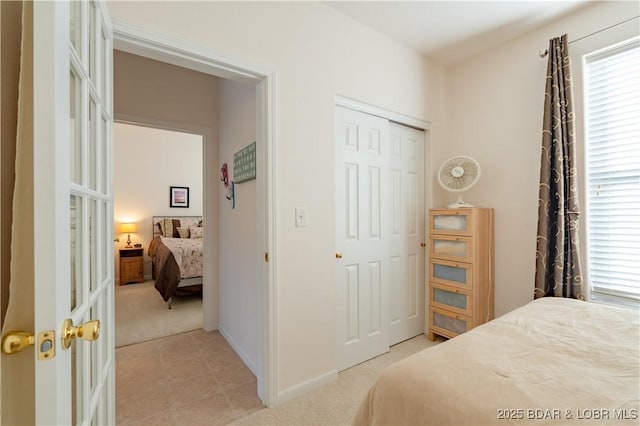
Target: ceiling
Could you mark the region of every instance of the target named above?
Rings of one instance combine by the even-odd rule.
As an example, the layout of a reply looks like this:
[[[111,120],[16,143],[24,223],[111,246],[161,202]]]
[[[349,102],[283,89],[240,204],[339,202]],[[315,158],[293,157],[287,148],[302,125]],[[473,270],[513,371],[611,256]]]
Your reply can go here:
[[[482,51],[519,36],[547,22],[560,17],[588,4],[590,0],[522,1],[460,1],[456,0],[426,1],[326,1],[325,4],[361,23],[405,45],[447,65],[458,63]]]

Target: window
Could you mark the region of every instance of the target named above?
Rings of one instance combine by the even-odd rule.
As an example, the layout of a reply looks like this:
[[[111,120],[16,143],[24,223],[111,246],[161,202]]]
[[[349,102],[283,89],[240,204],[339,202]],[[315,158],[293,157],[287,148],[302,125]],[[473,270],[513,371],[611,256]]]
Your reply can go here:
[[[587,251],[589,280],[594,298],[621,297],[627,299],[640,300],[640,37],[588,55],[584,59],[585,81],[586,161]]]

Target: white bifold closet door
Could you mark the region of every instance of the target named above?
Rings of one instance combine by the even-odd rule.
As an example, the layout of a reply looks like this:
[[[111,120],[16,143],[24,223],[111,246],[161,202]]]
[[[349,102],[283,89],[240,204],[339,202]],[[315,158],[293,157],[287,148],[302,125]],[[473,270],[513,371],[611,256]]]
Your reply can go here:
[[[336,191],[335,209],[336,221],[337,327],[337,364],[340,371],[388,351],[389,346],[423,332],[424,316],[424,248],[420,246],[424,238],[424,132],[392,123],[382,118],[337,106],[335,136],[336,160],[335,177]]]
[[[389,294],[390,346],[424,332],[425,280],[425,261],[426,257],[425,238],[425,220],[424,131],[411,128],[394,123],[389,124],[390,152],[390,219],[391,223],[390,236],[390,283]]]

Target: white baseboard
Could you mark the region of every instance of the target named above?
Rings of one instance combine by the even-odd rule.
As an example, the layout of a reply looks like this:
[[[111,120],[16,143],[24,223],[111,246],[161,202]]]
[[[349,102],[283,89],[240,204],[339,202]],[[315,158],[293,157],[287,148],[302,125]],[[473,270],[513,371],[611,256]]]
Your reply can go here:
[[[222,325],[218,324],[218,330],[220,333],[230,345],[247,366],[256,377],[258,377],[258,369],[253,360],[251,360],[247,353],[243,350],[228,332],[224,328]]]
[[[301,396],[318,388],[337,380],[338,376],[338,371],[336,369],[294,386],[278,393],[276,403],[273,405],[276,406]]]

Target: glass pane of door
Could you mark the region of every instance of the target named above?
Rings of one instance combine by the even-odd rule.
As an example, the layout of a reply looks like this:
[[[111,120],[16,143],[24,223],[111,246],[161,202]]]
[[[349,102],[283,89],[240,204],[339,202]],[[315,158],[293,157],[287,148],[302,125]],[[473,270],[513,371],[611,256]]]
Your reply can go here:
[[[89,183],[89,189],[96,190],[97,188],[97,161],[99,150],[97,127],[98,127],[98,119],[97,115],[98,107],[93,97],[89,95],[89,130],[88,145],[89,157],[87,167]]]
[[[97,289],[100,283],[98,272],[98,259],[97,252],[99,240],[98,235],[98,201],[94,199],[90,199],[89,218],[89,252],[90,256],[89,263],[90,272],[89,276],[90,280],[90,290],[93,291]]]
[[[82,257],[83,249],[82,226],[82,219],[83,215],[82,206],[82,198],[76,195],[71,195],[70,200],[70,273],[71,280],[70,291],[70,305],[71,311],[74,311],[82,299],[83,293],[82,289],[83,273],[83,266]]]
[[[82,83],[80,78],[72,65],[70,75],[70,124],[69,128],[70,132],[70,177],[72,182],[77,183],[81,183],[82,179],[82,157],[83,153],[82,146],[82,136],[81,127],[82,123],[81,119],[82,107],[81,99],[82,93]]]

